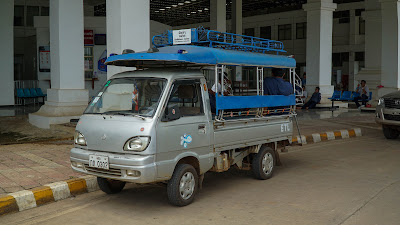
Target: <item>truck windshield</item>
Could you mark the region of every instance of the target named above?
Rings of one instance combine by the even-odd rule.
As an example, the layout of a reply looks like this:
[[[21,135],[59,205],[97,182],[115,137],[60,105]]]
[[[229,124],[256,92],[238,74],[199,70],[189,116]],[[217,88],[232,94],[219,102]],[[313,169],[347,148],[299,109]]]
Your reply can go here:
[[[167,82],[167,79],[155,78],[119,78],[117,79],[109,80],[98,94],[92,100],[84,113],[87,114],[105,114],[129,116],[129,115],[141,117],[153,117],[157,109],[162,94]]]

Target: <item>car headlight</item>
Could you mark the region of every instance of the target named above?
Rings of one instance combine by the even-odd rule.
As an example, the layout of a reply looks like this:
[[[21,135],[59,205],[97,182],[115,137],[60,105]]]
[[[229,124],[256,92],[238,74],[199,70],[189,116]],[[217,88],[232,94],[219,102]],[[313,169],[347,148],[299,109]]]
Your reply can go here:
[[[150,137],[146,137],[140,136],[139,137],[135,137],[131,138],[126,142],[124,146],[124,150],[129,151],[144,151],[148,146],[150,142]]]
[[[85,146],[87,145],[85,137],[78,131],[75,131],[74,138],[74,143],[78,145]]]
[[[380,106],[384,106],[384,99],[382,98],[381,97],[378,101],[378,105]]]

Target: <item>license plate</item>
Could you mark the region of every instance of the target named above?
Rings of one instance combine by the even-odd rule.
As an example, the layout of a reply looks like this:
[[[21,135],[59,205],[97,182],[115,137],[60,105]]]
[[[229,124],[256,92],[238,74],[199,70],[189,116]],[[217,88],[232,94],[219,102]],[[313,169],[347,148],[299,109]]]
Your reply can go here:
[[[91,167],[103,169],[109,169],[109,160],[107,156],[101,156],[93,155],[89,155],[89,167]]]

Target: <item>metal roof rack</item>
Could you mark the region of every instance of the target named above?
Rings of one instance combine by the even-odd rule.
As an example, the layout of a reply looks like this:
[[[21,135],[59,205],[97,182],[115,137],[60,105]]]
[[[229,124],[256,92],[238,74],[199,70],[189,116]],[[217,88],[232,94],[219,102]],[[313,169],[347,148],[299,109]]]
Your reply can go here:
[[[230,50],[234,50],[248,52],[264,53],[268,53],[275,52],[277,55],[281,52],[286,52],[284,49],[284,45],[282,42],[273,40],[260,38],[249,36],[241,35],[230,33],[225,33],[217,31],[209,30],[202,27],[190,29],[190,43],[185,43],[185,44],[208,47],[213,48],[218,48]],[[161,47],[177,45],[174,42],[174,32],[178,31],[169,30],[163,34],[154,36],[152,40],[153,45],[158,48]]]

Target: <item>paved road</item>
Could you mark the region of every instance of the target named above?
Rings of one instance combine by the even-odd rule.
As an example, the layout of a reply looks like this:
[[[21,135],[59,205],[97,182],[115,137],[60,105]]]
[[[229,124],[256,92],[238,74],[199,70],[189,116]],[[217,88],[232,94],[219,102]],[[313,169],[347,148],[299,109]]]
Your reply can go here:
[[[122,193],[115,195],[106,195],[99,191],[10,215],[0,217],[0,224],[127,224],[285,224],[400,224],[400,139],[389,141],[384,139],[379,131],[375,135],[352,139],[341,140],[293,148],[286,154],[281,155],[284,166],[279,167],[272,179],[264,181],[254,180],[249,172],[233,171],[220,174],[207,174],[203,189],[193,204],[183,208],[170,206],[167,202],[165,187],[154,185],[141,186],[129,185]]]

